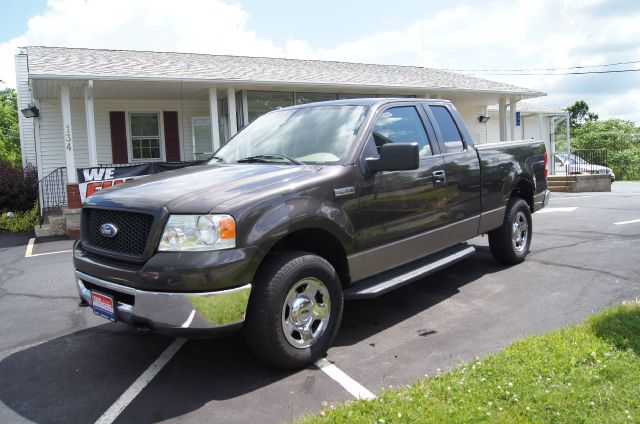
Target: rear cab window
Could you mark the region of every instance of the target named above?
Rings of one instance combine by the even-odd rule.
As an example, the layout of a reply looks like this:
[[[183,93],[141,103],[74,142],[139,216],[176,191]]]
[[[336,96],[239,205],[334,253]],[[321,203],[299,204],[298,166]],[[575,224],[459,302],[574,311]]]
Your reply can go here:
[[[465,149],[465,145],[461,133],[450,112],[445,106],[435,105],[430,105],[429,107],[435,119],[438,128],[439,128],[442,139],[446,148],[447,153],[463,152]]]

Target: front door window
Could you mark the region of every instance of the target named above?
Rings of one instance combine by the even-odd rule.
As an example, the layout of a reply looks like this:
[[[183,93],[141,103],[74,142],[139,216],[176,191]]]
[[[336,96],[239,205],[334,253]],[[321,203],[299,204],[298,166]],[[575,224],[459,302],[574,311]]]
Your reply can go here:
[[[210,118],[206,117],[201,117],[199,118],[193,118],[192,123],[194,160],[200,160],[205,159],[213,155],[212,138]]]

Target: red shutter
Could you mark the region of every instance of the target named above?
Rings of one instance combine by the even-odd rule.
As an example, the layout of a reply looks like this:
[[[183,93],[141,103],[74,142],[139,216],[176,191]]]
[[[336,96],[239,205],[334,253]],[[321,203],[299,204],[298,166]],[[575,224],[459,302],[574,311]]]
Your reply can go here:
[[[112,151],[112,162],[115,164],[124,164],[128,163],[127,141],[125,112],[113,111],[109,112],[110,120],[111,137]]]
[[[166,161],[170,162],[181,161],[180,152],[180,146],[178,122],[178,113],[174,111],[163,111],[164,129],[165,145]]]

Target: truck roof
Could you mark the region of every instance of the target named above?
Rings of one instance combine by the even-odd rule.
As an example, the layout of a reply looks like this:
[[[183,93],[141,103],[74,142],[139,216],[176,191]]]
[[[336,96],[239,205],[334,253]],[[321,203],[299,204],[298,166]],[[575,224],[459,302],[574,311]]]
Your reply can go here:
[[[355,99],[348,99],[334,100],[319,102],[308,103],[299,105],[291,106],[281,109],[301,108],[308,107],[338,105],[369,106],[387,103],[406,102],[417,102],[415,101],[426,102],[430,101],[437,102],[448,102],[448,100],[436,99],[410,98],[357,98]]]

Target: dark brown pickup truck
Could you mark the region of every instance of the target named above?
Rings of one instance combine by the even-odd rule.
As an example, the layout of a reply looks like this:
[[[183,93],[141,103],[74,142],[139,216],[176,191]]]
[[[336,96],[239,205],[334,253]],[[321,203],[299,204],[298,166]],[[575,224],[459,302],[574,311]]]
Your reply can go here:
[[[524,260],[532,240],[532,213],[547,204],[547,158],[542,141],[494,143],[475,147],[459,114],[449,101],[410,99],[357,99],[310,104],[277,110],[262,116],[231,139],[206,165],[194,166],[136,180],[91,196],[83,207],[81,238],[73,248],[76,282],[81,299],[104,317],[159,332],[190,337],[210,335],[241,328],[250,347],[259,358],[278,367],[293,368],[312,363],[327,351],[340,327],[344,299],[373,298],[434,272],[475,252],[465,241],[488,232],[492,255],[502,263],[514,264]]]

